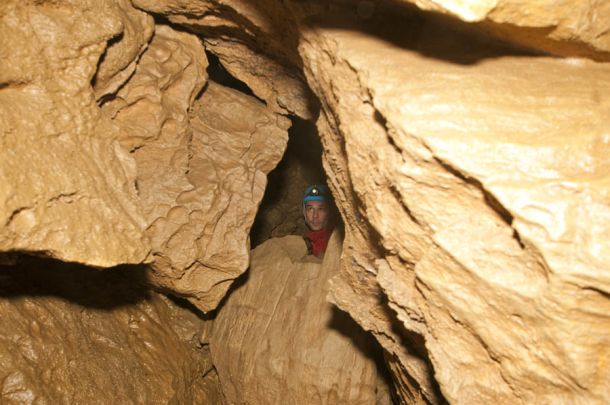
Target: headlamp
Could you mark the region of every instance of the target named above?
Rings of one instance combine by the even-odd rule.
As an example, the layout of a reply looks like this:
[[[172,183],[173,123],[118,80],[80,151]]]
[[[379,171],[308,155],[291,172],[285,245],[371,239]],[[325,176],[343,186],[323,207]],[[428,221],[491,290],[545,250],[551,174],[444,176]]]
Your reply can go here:
[[[312,185],[306,189],[303,199],[304,202],[313,201],[326,201],[328,193],[326,186],[322,185]]]

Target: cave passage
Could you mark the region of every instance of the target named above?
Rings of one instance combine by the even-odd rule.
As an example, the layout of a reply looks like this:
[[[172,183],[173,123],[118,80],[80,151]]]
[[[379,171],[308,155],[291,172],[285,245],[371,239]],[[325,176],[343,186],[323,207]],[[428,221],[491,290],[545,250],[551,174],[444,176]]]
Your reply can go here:
[[[272,237],[279,237],[287,235],[303,235],[307,230],[302,213],[302,201],[303,193],[310,184],[326,184],[326,178],[321,162],[322,148],[316,128],[313,123],[292,116],[292,126],[289,131],[289,138],[286,152],[278,165],[268,176],[268,181],[264,196],[251,231],[251,244],[253,248]],[[340,215],[333,209],[332,216],[340,222]]]
[[[308,231],[302,213],[303,193],[311,184],[327,184],[322,162],[323,149],[315,123],[292,115],[287,146],[281,161],[267,176],[267,186],[250,233],[251,246],[253,250],[250,268],[236,279],[219,305],[208,317],[214,324],[211,339],[212,355],[219,363],[217,369],[222,380],[232,380],[227,391],[235,390],[248,376],[232,378],[226,375],[227,364],[238,364],[244,368],[249,368],[243,361],[248,358],[264,371],[266,362],[296,361],[295,368],[278,375],[287,385],[300,366],[300,353],[313,352],[310,373],[321,373],[317,378],[332,378],[324,367],[318,369],[313,365],[319,358],[334,357],[334,353],[324,353],[323,341],[331,340],[340,354],[349,346],[346,358],[356,357],[356,369],[365,363],[376,372],[378,403],[398,403],[381,345],[346,313],[327,301],[328,277],[339,270],[338,258],[342,250],[343,228],[342,220],[334,201],[330,205],[330,214],[337,238],[329,261],[313,259],[298,255],[278,268],[277,264],[286,259],[280,252],[284,250],[289,251],[303,242],[298,239]],[[208,73],[211,80],[256,98],[247,85],[233,76],[225,69],[217,56],[210,52],[206,52],[209,63]],[[243,342],[238,335],[245,327],[254,324],[261,327],[249,331],[264,341],[276,341],[278,348],[259,358],[258,348]],[[312,287],[307,272],[326,274]],[[282,308],[290,307],[298,296],[304,303],[288,310],[288,319],[283,317]],[[252,393],[240,392],[238,388],[232,395],[241,400]],[[299,336],[319,336],[309,341],[300,342]],[[274,277],[265,278],[260,272],[266,267],[265,273],[276,273]],[[258,318],[268,319],[266,326],[256,324]],[[271,312],[265,312],[270,300],[275,303]],[[238,341],[244,346],[237,350],[233,345]],[[316,323],[317,316],[325,319],[322,324]],[[345,359],[339,354],[335,361],[341,362]],[[294,292],[295,296],[285,295],[286,290]],[[251,310],[260,313],[251,319]],[[242,307],[253,308],[244,312]],[[242,389],[248,391],[247,383]]]
[[[326,184],[326,176],[322,164],[322,147],[317,129],[313,122],[291,115],[290,119],[292,124],[288,132],[288,143],[282,159],[274,170],[267,175],[267,186],[250,233],[251,247],[254,248],[270,238],[291,235],[303,235],[307,230],[301,211],[303,193],[308,186],[314,184]],[[231,75],[223,66],[220,60],[213,52],[205,51],[209,64],[207,70],[210,80],[239,91],[247,95],[258,99],[247,84]],[[341,228],[341,218],[333,203],[331,209],[331,214],[336,227]]]

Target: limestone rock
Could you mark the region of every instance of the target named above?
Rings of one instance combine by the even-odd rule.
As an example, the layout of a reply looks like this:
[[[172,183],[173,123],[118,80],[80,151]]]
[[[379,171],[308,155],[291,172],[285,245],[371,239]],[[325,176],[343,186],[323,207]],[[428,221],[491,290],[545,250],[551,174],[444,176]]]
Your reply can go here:
[[[540,49],[547,52],[564,56],[581,56],[610,62],[610,2],[605,1],[555,0],[546,0],[531,2],[525,2],[518,0],[493,0],[473,1],[451,0],[405,0],[424,9],[449,14],[467,22],[480,22],[480,27],[505,39],[527,47]]]
[[[176,213],[171,222],[161,219],[153,225],[179,227],[167,244],[168,250],[180,248],[181,260],[191,260],[184,275],[177,279],[173,288],[188,296],[197,306],[206,311],[213,309],[224,296],[232,281],[246,270],[249,264],[249,233],[266,185],[266,175],[279,161],[286,147],[288,120],[271,112],[260,102],[235,90],[210,82],[203,96],[193,107],[191,117],[193,136],[191,144],[191,156],[187,177],[193,187],[180,195],[177,200],[190,214]],[[183,232],[192,235],[178,245],[173,245],[175,236]]]
[[[454,1],[350,2],[133,0],[137,8],[165,15],[169,21],[201,34],[207,50],[218,54],[222,64],[266,103],[207,82],[205,48],[196,36],[158,24],[153,37],[151,17],[131,7],[127,0],[20,2],[10,0],[0,3],[0,262],[14,264],[17,250],[103,267],[153,260],[153,282],[188,298],[204,311],[214,308],[231,283],[248,265],[248,232],[265,186],[265,174],[275,166],[285,146],[288,120],[278,114],[294,113],[307,118],[316,116],[302,79],[303,72],[323,107],[318,123],[329,181],[347,227],[340,273],[332,279],[331,299],[381,342],[401,400],[410,403],[603,403],[610,394],[608,358],[610,271],[609,153],[610,75],[608,61],[608,1]],[[75,374],[61,374],[51,394],[37,394],[28,381],[48,378],[31,370],[3,379],[3,394],[27,401],[33,395],[61,401]],[[43,313],[35,299],[11,297],[26,316],[16,319],[10,301],[5,310],[16,330],[25,331],[27,319]],[[491,32],[514,44],[572,58],[549,58],[497,44],[480,30]],[[72,323],[80,322],[70,309],[54,301],[48,304],[60,320],[68,312]],[[270,376],[285,364],[255,363],[252,370]],[[22,369],[6,348],[1,358],[8,369]],[[458,17],[450,19],[423,13],[406,3]],[[288,347],[281,335],[269,351]],[[37,336],[38,325],[19,335]],[[373,383],[365,383],[361,394],[370,395]],[[256,386],[251,395],[273,395]],[[188,377],[190,372],[171,366],[172,371]],[[71,370],[69,360],[55,369]]]
[[[124,147],[135,155],[139,178],[156,168],[142,162],[140,149],[156,142],[171,145],[180,143],[187,135],[189,128],[187,111],[207,81],[207,61],[201,41],[193,35],[175,30],[165,25],[156,25],[153,39],[139,61],[136,71],[130,79],[114,96],[102,105],[102,110],[120,129],[119,139]],[[145,210],[151,210],[156,201],[152,192],[141,189],[141,180],[138,180],[140,198],[144,200]]]
[[[231,293],[215,320],[209,338],[213,361],[219,375],[226,401],[230,404],[278,404],[282,403],[325,404],[357,404],[390,403],[387,391],[382,390],[374,361],[370,357],[370,340],[350,318],[326,302],[329,277],[339,269],[340,241],[335,231],[323,261],[306,254],[306,247],[301,237],[293,236],[268,240],[253,251],[251,267],[244,284]]]
[[[270,57],[239,43],[211,38],[206,40],[206,47],[217,55],[228,72],[248,85],[256,96],[266,101],[275,112],[286,114],[294,114],[304,119],[313,119],[315,114],[315,103],[309,89],[296,70],[286,67]]]
[[[51,6],[46,3],[28,4],[10,0],[0,4],[0,109],[0,250],[36,252],[63,260],[85,263],[93,266],[106,267],[124,263],[139,263],[144,261],[151,247],[143,233],[145,222],[139,210],[134,185],[133,161],[116,142],[117,128],[99,113],[91,83],[98,61],[108,46],[106,42],[121,32],[121,16],[124,12],[112,1],[67,1]]]
[[[142,284],[145,274],[143,269],[134,267],[109,270],[102,272],[89,268],[46,260],[26,259],[14,267],[0,267],[0,402],[4,404],[49,403],[128,403],[139,404],[162,403],[219,403],[219,391],[208,352],[198,346],[197,337],[200,321],[196,315],[158,294],[147,290]]]
[[[249,257],[249,231],[266,184],[266,175],[279,161],[286,145],[288,120],[269,111],[260,101],[236,91],[209,82],[199,101],[193,103],[207,79],[205,54],[201,42],[193,35],[173,30],[166,26],[157,26],[155,36],[143,56],[133,77],[118,93],[116,98],[104,104],[104,111],[122,127],[121,138],[124,147],[133,151],[137,165],[137,183],[148,223],[147,233],[153,243],[153,283],[186,297],[205,312],[213,309],[224,295],[232,281],[247,268]]]
[[[316,111],[315,101],[302,76],[299,56],[297,52],[298,38],[296,23],[281,3],[274,0],[258,1],[254,3],[238,0],[220,1],[193,1],[173,0],[169,1],[149,0],[134,0],[134,4],[140,8],[167,15],[171,22],[185,27],[204,37],[206,48],[218,56],[225,69],[235,77],[248,85],[256,96],[265,101],[272,111],[284,114],[291,113],[305,119],[312,119]]]
[[[109,44],[101,58],[94,79],[95,98],[99,100],[103,96],[115,93],[119,87],[127,81],[135,71],[139,56],[146,48],[154,32],[154,21],[152,16],[134,8],[128,0],[117,0],[117,9],[122,27],[122,31],[109,40]]]
[[[431,373],[406,341],[424,340],[423,354],[429,356],[443,396],[452,403],[524,403],[545,402],[602,403],[608,394],[610,370],[605,363],[610,325],[608,310],[610,240],[609,193],[610,66],[585,60],[567,60],[541,57],[511,56],[511,50],[480,43],[456,32],[449,36],[443,27],[426,26],[416,35],[388,39],[356,28],[320,28],[308,38],[303,56],[309,81],[326,106],[320,123],[328,172],[346,223],[346,244],[341,275],[333,279],[333,300],[375,335],[400,366],[413,380],[402,389],[403,398],[414,398],[419,389],[427,403],[441,401],[430,383]],[[390,313],[378,301],[387,296]],[[466,56],[477,63],[455,63]]]

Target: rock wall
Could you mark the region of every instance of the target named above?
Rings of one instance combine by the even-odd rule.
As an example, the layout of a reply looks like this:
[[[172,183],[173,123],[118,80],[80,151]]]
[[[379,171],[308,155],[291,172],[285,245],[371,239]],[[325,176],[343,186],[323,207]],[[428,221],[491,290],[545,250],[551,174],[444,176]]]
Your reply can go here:
[[[609,319],[604,308],[608,308],[608,227],[598,221],[608,217],[608,122],[610,66],[590,61],[533,56],[481,40],[469,34],[449,31],[432,17],[414,32],[368,31],[358,30],[358,24],[315,29],[303,48],[309,81],[322,101],[324,116],[319,122],[327,158],[326,163],[347,227],[342,274],[333,280],[333,300],[377,336],[390,355],[404,397],[414,402],[421,391],[426,402],[440,402],[431,385],[431,367],[445,399],[452,403],[521,403],[544,402],[601,403],[607,395],[609,370],[606,365]],[[425,341],[425,350],[417,349],[418,335]],[[432,361],[430,365],[418,358],[422,351]],[[386,298],[390,313],[379,302],[380,296]]]
[[[152,16],[134,8],[128,0],[103,2],[67,2],[57,5],[43,2],[32,6],[6,1],[2,6],[3,62],[0,93],[2,142],[0,178],[1,214],[0,246],[3,251],[25,251],[102,268],[124,263],[152,263],[152,282],[157,286],[188,298],[202,310],[209,311],[217,305],[233,279],[247,269],[249,257],[249,232],[266,183],[266,175],[279,161],[286,146],[289,121],[252,97],[207,83],[205,50],[199,37],[154,22]],[[71,23],[72,14],[81,16],[76,25]],[[214,111],[199,112],[208,107]]]
[[[578,56],[606,62],[610,60],[610,33],[607,29],[610,24],[610,3],[603,1],[545,0],[529,3],[516,0],[493,0],[471,1],[441,0],[405,0],[425,10],[429,10],[453,16],[467,22],[476,23],[480,29],[495,36],[526,47],[562,56]]]
[[[144,268],[131,266],[100,272],[88,267],[32,258],[21,258],[15,266],[0,266],[0,312],[2,316],[0,327],[0,402],[4,404],[63,403],[122,403],[139,404],[162,403],[220,403],[220,394],[208,351],[200,346],[197,338],[201,323],[195,314],[177,305],[165,297],[146,288]]]
[[[281,158],[287,141],[288,120],[269,111],[256,99],[207,81],[207,62],[202,44],[195,36],[160,25],[156,27],[156,33],[133,76],[119,91],[116,96],[103,104],[102,109],[122,129],[119,138],[124,148],[131,151],[137,168],[136,182],[147,223],[146,235],[151,239],[153,262],[153,281],[159,286],[187,297],[201,309],[207,311],[213,309],[225,293],[232,280],[247,268],[249,259],[248,234],[266,183],[266,175]]]
[[[224,0],[174,1],[136,0],[8,2],[0,4],[0,240],[1,262],[11,262],[13,252],[27,252],[102,268],[123,264],[150,263],[152,284],[186,297],[203,311],[212,310],[249,261],[248,233],[265,186],[265,175],[277,164],[286,145],[287,113],[317,121],[328,180],[346,226],[340,274],[333,278],[329,298],[379,340],[401,399],[410,403],[526,403],[539,402],[602,403],[610,392],[608,366],[610,221],[609,196],[610,70],[608,62],[608,2],[567,0],[529,4],[519,1],[267,1]],[[209,82],[204,51],[216,54],[225,69],[252,88],[254,98]]]
[[[322,114],[318,124],[324,147],[325,166],[347,228],[342,274],[333,280],[332,299],[382,342],[404,401],[473,403],[559,401],[601,401],[607,391],[608,368],[593,358],[604,358],[608,320],[597,308],[607,306],[604,260],[608,230],[593,218],[607,218],[607,164],[608,66],[585,59],[542,57],[536,50],[605,61],[602,6],[580,3],[580,14],[561,6],[535,20],[533,11],[497,1],[475,19],[489,22],[472,26],[390,2],[360,2],[355,10],[338,4],[289,2],[256,8],[237,2],[226,2],[229,11],[220,18],[225,26],[262,21],[253,31],[262,33],[259,41],[236,29],[232,37],[254,49],[273,49],[265,34],[279,29],[268,16],[282,12],[299,24],[299,61],[288,58],[297,68],[301,62],[309,83],[321,102]],[[457,3],[434,3],[436,8],[461,17]],[[528,45],[523,50],[486,36],[486,32],[518,45]],[[214,33],[201,19],[197,24],[198,32]],[[277,47],[293,42],[290,29]],[[209,6],[222,14],[215,2]]]
[[[300,236],[290,236],[268,240],[253,251],[251,266],[246,279],[228,298],[222,306],[209,334],[210,348],[227,404],[278,404],[282,403],[325,404],[390,404],[390,397],[373,359],[374,347],[370,336],[366,335],[348,316],[327,302],[328,279],[339,270],[339,259],[341,251],[341,240],[335,231],[323,261],[307,255],[306,245]]]
[[[151,247],[143,232],[145,224],[133,184],[135,176],[130,157],[117,143],[118,128],[102,115],[97,106],[91,82],[109,40],[122,34],[129,18],[116,1],[71,1],[53,5],[42,2],[28,6],[13,0],[0,4],[0,53],[0,134],[0,250],[38,252],[62,260],[85,263],[93,266],[108,267],[123,263],[140,263],[146,260]],[[140,20],[142,36],[133,40],[140,44],[152,28],[152,17],[144,16]],[[116,69],[106,68],[103,81],[112,76]]]

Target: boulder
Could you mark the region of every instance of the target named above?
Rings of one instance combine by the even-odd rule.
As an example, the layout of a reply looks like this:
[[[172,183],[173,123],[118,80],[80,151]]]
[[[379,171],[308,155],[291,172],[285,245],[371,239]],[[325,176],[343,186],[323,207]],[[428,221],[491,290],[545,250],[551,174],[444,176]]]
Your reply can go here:
[[[143,232],[146,224],[134,187],[133,159],[117,143],[118,128],[99,111],[91,83],[110,40],[123,35],[125,19],[137,11],[122,3],[123,8],[113,1],[68,1],[50,6],[44,2],[26,5],[22,2],[9,0],[0,5],[0,131],[0,250],[34,252],[58,259],[100,267],[109,267],[124,263],[143,263],[147,258],[151,245]],[[133,37],[126,35],[124,40],[129,48],[140,49],[146,41],[146,35]],[[142,21],[146,30],[151,28],[146,17]],[[117,69],[106,69],[109,79]]]
[[[229,295],[219,311],[208,337],[214,364],[218,372],[226,402],[230,404],[296,403],[311,404],[390,404],[387,388],[383,384],[373,357],[376,353],[370,335],[365,334],[351,318],[327,302],[328,280],[338,269],[340,253],[340,239],[335,231],[323,261],[307,254],[305,243],[299,235],[271,239],[254,249],[250,268],[245,281]]]

